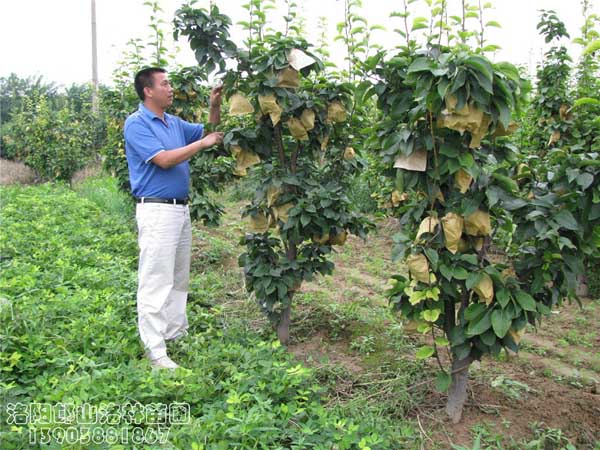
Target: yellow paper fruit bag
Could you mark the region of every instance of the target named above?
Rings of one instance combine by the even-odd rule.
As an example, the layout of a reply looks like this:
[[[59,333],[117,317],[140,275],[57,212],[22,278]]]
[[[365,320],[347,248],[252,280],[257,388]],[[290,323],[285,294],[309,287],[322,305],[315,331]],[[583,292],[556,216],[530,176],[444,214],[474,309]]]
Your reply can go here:
[[[347,161],[349,161],[355,158],[356,156],[355,150],[351,147],[346,147],[343,154],[343,159]]]
[[[299,87],[299,72],[294,69],[290,67],[288,67],[278,72],[277,79],[277,87],[284,88],[289,88],[294,89]]]
[[[465,219],[465,230],[468,235],[475,236],[487,236],[491,234],[491,226],[490,217],[488,213],[480,210],[477,210],[472,214]]]
[[[462,169],[459,169],[454,176],[455,185],[458,187],[459,191],[463,194],[467,192],[473,180],[472,176]]]
[[[247,176],[247,169],[252,166],[259,163],[261,161],[259,157],[256,153],[246,150],[237,145],[233,145],[231,148],[231,154],[235,157],[236,161],[236,166],[233,173],[238,176]]]
[[[417,242],[423,234],[428,233],[435,234],[436,227],[440,224],[438,219],[434,217],[427,217],[422,221],[420,225],[416,237]]]
[[[259,103],[260,108],[263,114],[268,114],[272,121],[273,125],[276,125],[280,121],[282,110],[278,104],[276,98],[274,94],[269,94],[267,95],[262,95],[258,97]]]
[[[335,245],[340,246],[344,245],[347,239],[347,235],[346,231],[343,230],[339,232],[331,235],[330,234],[329,242],[331,245]]]
[[[464,219],[460,216],[452,212],[448,212],[441,220],[445,239],[445,246],[451,253],[456,254],[459,250],[459,246],[464,226]]]
[[[491,278],[487,273],[483,273],[481,278],[477,285],[473,286],[473,291],[478,295],[481,301],[485,301],[486,305],[492,303],[494,296],[494,291],[493,282]]]
[[[300,120],[304,128],[308,131],[312,130],[314,127],[315,116],[315,112],[313,110],[309,109],[304,109],[300,117]]]
[[[250,228],[252,232],[258,233],[262,233],[266,232],[269,228],[269,222],[267,216],[263,213],[257,213],[250,217]]]
[[[301,120],[295,117],[292,117],[288,120],[287,125],[291,134],[294,138],[300,141],[308,140],[309,138],[306,130],[302,124]]]
[[[252,113],[254,112],[254,108],[248,99],[243,95],[238,93],[234,93],[230,99],[230,107],[229,114],[233,116],[239,116]]]
[[[336,122],[338,123],[346,121],[346,111],[343,105],[338,101],[334,101],[329,103],[328,107],[327,116],[327,122]]]
[[[416,280],[425,283],[429,283],[429,264],[427,258],[421,254],[416,255],[412,255],[407,258],[407,264],[411,277]]]

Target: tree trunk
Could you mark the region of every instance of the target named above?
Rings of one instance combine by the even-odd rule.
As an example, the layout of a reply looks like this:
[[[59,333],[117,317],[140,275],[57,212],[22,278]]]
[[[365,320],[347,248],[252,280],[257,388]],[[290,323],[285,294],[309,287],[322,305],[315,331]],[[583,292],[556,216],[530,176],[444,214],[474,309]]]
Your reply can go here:
[[[294,289],[288,290],[288,299],[287,306],[283,310],[278,324],[277,325],[276,329],[279,340],[282,345],[287,345],[289,341],[291,318],[291,307],[294,294],[296,290],[299,286],[295,286]],[[295,261],[297,256],[297,247],[295,243],[289,243],[287,249],[286,254],[289,261]]]
[[[291,318],[291,298],[290,303],[282,312],[281,317],[276,329],[279,340],[282,345],[287,345],[289,341],[290,328]]]
[[[474,360],[474,358],[469,356],[461,360],[454,360],[452,363],[452,378],[450,387],[448,393],[448,397],[446,407],[446,412],[454,424],[458,423],[461,419],[464,405],[467,399],[467,391],[469,372],[469,367]]]

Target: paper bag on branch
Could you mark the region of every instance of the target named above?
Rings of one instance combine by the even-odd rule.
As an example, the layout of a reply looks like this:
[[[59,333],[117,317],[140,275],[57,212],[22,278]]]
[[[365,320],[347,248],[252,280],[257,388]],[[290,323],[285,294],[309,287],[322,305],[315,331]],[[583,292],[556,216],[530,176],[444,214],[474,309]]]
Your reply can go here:
[[[481,237],[473,239],[473,248],[478,252],[480,252],[482,250],[485,240],[483,237]]]
[[[291,67],[288,67],[278,72],[277,79],[277,87],[284,88],[289,88],[294,89],[299,87],[299,72]]]
[[[467,192],[474,178],[463,169],[459,169],[454,176],[455,185],[459,190],[462,195]]]
[[[551,135],[547,145],[549,147],[560,140],[561,136],[561,134],[559,130],[555,130]]]
[[[292,49],[288,54],[288,61],[291,67],[298,71],[315,63],[314,59],[299,49]]]
[[[323,245],[327,244],[330,238],[330,237],[329,233],[326,233],[322,235],[314,234],[312,237],[312,241],[317,244],[322,245]]]
[[[252,232],[258,233],[262,233],[266,232],[269,228],[269,222],[267,216],[263,213],[256,213],[250,217],[250,228]]]
[[[466,253],[470,248],[469,244],[465,239],[461,238],[458,243],[458,252],[462,253]]]
[[[236,166],[233,173],[238,176],[247,176],[247,169],[252,166],[257,164],[261,161],[259,157],[256,153],[246,150],[237,145],[233,145],[231,148],[231,152],[232,156],[236,159]]]
[[[308,131],[312,130],[314,127],[315,116],[315,112],[313,110],[309,109],[304,109],[300,117],[300,120],[304,128]]]
[[[464,219],[460,216],[452,212],[448,212],[441,220],[445,239],[445,246],[451,253],[456,254],[459,250],[459,245],[463,231],[464,225]]]
[[[474,105],[465,105],[461,110],[455,110],[456,103],[450,100],[453,96],[446,97],[447,110],[438,117],[438,127],[451,129],[459,132],[462,134],[466,131],[471,132],[471,137],[470,148],[478,148],[481,144],[482,138],[486,135],[488,127],[491,122],[490,116],[486,114]]]
[[[484,237],[491,234],[491,225],[489,213],[479,210],[477,210],[465,219],[465,230],[468,235],[475,236],[480,236]]]
[[[339,232],[332,235],[330,235],[329,242],[332,246],[333,245],[341,246],[345,244],[347,237],[347,232],[343,230]]]
[[[422,172],[426,171],[427,165],[427,151],[423,149],[421,149],[414,151],[409,155],[400,155],[396,160],[394,164],[394,168],[398,168],[413,171],[417,171]]]
[[[394,190],[391,195],[391,200],[392,206],[396,207],[400,205],[401,202],[406,201],[409,197],[409,196],[406,192],[402,193],[401,194],[398,190]]]
[[[486,305],[492,303],[494,296],[494,291],[493,282],[491,278],[487,273],[483,273],[481,278],[477,285],[473,286],[473,291],[478,295],[481,301],[485,301]]]
[[[267,207],[271,207],[276,202],[280,195],[281,195],[282,191],[280,187],[270,186],[269,186],[267,190],[266,197],[267,195]]]
[[[238,93],[234,93],[230,99],[230,107],[229,114],[233,116],[239,116],[252,113],[254,112],[254,108],[248,99],[243,95]]]
[[[295,205],[293,203],[289,202],[278,206],[272,207],[273,213],[276,219],[276,220],[280,220],[285,223],[288,219],[289,214],[289,210]]]
[[[295,117],[292,117],[288,120],[287,125],[291,134],[294,138],[300,141],[308,140],[309,138],[308,134],[306,130],[302,124],[301,120]]]
[[[518,129],[518,125],[515,121],[511,121],[508,126],[508,128],[505,128],[502,123],[503,122],[498,122],[496,129],[492,136],[496,137],[507,136],[512,134]]]
[[[320,146],[321,150],[324,151],[325,151],[329,142],[329,135],[322,136],[324,137],[318,136],[317,138],[321,145]]]
[[[351,147],[346,147],[343,154],[343,159],[347,161],[349,161],[355,158],[356,156],[355,150]]]
[[[273,125],[275,125],[280,121],[282,110],[278,104],[276,98],[274,94],[270,94],[266,95],[262,95],[258,97],[260,107],[263,114],[268,114],[272,121]]]
[[[343,105],[338,101],[334,101],[329,103],[328,107],[327,116],[327,122],[336,122],[338,123],[346,121],[346,111]]]
[[[525,331],[525,327],[520,330],[518,330],[518,331],[511,327],[508,332],[513,340],[516,344],[519,344]]]
[[[411,277],[416,280],[425,283],[430,283],[429,272],[429,264],[427,258],[422,254],[417,255],[412,255],[407,258],[407,264]]]
[[[435,234],[435,229],[440,223],[438,219],[434,217],[426,217],[421,223],[418,230],[416,237],[416,241],[418,241],[422,235],[426,233]]]

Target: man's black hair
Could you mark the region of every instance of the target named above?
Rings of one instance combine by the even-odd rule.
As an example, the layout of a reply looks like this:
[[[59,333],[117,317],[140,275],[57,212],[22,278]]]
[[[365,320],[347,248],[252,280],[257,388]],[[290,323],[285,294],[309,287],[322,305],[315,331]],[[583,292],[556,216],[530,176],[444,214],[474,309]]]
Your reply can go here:
[[[153,87],[153,75],[156,73],[166,73],[165,69],[157,67],[150,67],[140,70],[135,76],[134,83],[135,89],[138,95],[142,102],[145,100],[144,89],[146,87]]]

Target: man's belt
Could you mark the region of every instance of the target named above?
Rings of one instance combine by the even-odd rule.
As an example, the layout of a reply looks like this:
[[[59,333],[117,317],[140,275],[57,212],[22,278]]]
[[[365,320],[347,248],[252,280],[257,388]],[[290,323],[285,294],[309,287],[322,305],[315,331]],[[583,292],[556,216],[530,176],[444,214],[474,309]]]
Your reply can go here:
[[[153,197],[140,197],[135,199],[137,203],[157,203],[166,204],[181,205],[185,205],[188,203],[188,199],[182,199],[170,198],[166,199]]]

